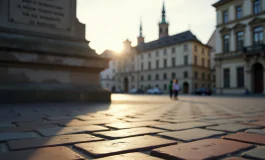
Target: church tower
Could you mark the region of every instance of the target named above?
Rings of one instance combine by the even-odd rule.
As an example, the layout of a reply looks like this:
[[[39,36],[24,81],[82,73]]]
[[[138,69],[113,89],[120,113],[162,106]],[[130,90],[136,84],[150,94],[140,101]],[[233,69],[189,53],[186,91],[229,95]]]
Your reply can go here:
[[[142,21],[141,19],[140,26],[140,33],[138,39],[138,45],[142,43],[144,43],[144,39],[142,31],[143,31],[142,25]]]
[[[163,4],[162,13],[162,19],[160,23],[159,24],[159,38],[161,38],[169,35],[168,34],[169,23],[167,23],[166,18],[165,1]]]

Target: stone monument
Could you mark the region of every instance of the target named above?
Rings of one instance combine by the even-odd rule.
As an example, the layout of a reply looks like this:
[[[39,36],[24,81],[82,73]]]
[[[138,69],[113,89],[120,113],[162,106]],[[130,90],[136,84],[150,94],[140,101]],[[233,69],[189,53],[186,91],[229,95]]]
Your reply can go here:
[[[99,72],[108,67],[108,60],[103,58],[98,55],[88,46],[89,42],[85,38],[85,25],[79,22],[76,16],[76,0],[0,0],[0,103],[41,102],[60,102],[75,101],[79,102],[94,101],[110,101],[110,93],[101,88],[99,82]]]

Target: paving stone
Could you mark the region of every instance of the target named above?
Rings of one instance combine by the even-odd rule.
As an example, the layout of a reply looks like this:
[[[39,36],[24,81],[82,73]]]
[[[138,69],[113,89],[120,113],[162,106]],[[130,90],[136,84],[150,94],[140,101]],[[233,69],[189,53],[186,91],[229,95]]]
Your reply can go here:
[[[33,148],[49,147],[62,145],[75,144],[73,143],[89,142],[102,140],[102,138],[95,137],[87,134],[76,134],[74,135],[65,135],[50,137],[44,137],[28,139],[16,140],[12,140],[7,142],[8,145],[11,150],[34,149]]]
[[[21,122],[15,123],[18,125],[16,126],[23,127],[28,127],[42,125],[47,125],[54,124],[49,121],[47,121],[41,120],[41,121],[27,122]]]
[[[36,149],[31,150],[19,151],[12,152],[1,154],[0,155],[0,159],[3,160],[85,160],[84,158],[79,155],[68,148],[64,147],[52,147],[48,148]]]
[[[204,127],[208,126],[212,126],[214,124],[202,122],[188,122],[186,123],[171,124],[159,125],[153,125],[153,127],[158,128],[169,130],[176,131],[180,130],[184,130],[194,128]]]
[[[222,138],[226,139],[238,141],[249,143],[251,143],[265,145],[265,135],[262,135],[250,133],[241,132],[239,133],[233,134],[225,136]]]
[[[260,147],[262,148],[256,148],[242,154],[242,157],[246,158],[255,159],[261,160],[265,160],[265,147]]]
[[[22,133],[0,133],[0,141],[5,141],[10,140],[21,139],[34,138],[39,136],[35,133],[33,132],[24,132]]]
[[[104,119],[105,120],[119,120],[115,117],[111,116],[98,117],[86,116],[77,116],[76,118],[81,120],[84,121],[96,121]]]
[[[103,158],[96,159],[99,160],[162,160],[162,159],[154,157],[141,153],[127,153],[129,154],[124,154],[112,156],[107,157]]]
[[[103,119],[102,120],[92,121],[81,121],[77,122],[61,123],[58,124],[65,126],[70,126],[68,127],[73,126],[84,126],[97,124],[101,124],[114,123],[122,123],[125,121],[117,120],[109,120],[107,121]]]
[[[161,148],[156,149],[152,150],[151,155],[157,156],[161,158],[170,159],[188,159],[192,160],[215,159],[225,156],[232,153],[238,152],[245,149],[252,148],[253,146],[254,145],[244,143],[226,140],[220,139],[203,139],[205,140],[201,140],[193,142],[180,144]]]
[[[237,132],[242,131],[247,129],[256,128],[260,128],[258,127],[249,125],[237,124],[222,124],[222,125],[207,127],[207,129],[222,131],[229,132],[234,133],[232,132]]]
[[[32,116],[22,117],[23,116],[16,117],[2,118],[0,119],[1,123],[4,123],[9,122],[7,123],[13,122],[11,123],[20,122],[30,122],[39,121],[43,120],[43,117],[35,116],[30,115]]]
[[[47,119],[51,121],[56,120],[73,120],[77,118],[74,116],[65,116],[61,115],[63,116],[57,115],[53,116],[44,118]]]
[[[238,123],[238,121],[237,120],[229,119],[219,119],[215,120],[203,120],[201,121],[215,124],[225,124]]]
[[[265,135],[265,130],[254,129],[250,129],[245,132],[250,133],[258,134]]]
[[[56,125],[36,125],[38,126],[33,125],[35,126],[23,127],[18,127],[6,128],[2,128],[0,129],[0,133],[4,133],[19,132],[33,132],[37,130],[35,129],[42,128],[50,128],[59,127]]]
[[[153,128],[142,127],[140,128],[135,128],[119,130],[111,131],[102,132],[98,132],[94,133],[96,135],[103,136],[111,139],[116,138],[121,138],[135,136],[145,135],[159,133],[159,132],[163,132],[166,130],[162,130]]]
[[[123,118],[122,120],[129,122],[135,122],[148,121],[155,121],[161,119],[159,118],[153,118],[149,117],[151,118]]]
[[[71,134],[83,133],[92,132],[101,131],[105,131],[109,130],[108,128],[100,126],[94,125],[91,125],[89,126],[70,127],[59,127],[53,128],[41,129],[37,129],[37,133],[38,131],[41,135],[49,137],[50,136],[62,135]]]
[[[193,122],[195,122],[201,119],[160,119],[160,121],[164,122],[177,123]]]
[[[168,140],[156,137],[150,136],[141,136],[137,137],[134,137],[107,141],[97,142],[87,143],[75,144],[74,146],[86,152],[94,157],[99,158],[101,157],[114,155],[119,154],[127,153],[131,152],[148,150],[159,147],[164,146],[175,144],[177,143],[176,141]]]
[[[257,126],[261,127],[265,127],[265,120],[261,121],[249,122],[244,122],[244,124]]]
[[[246,159],[238,157],[232,157],[224,159],[225,160],[246,160]]]
[[[155,125],[160,124],[168,124],[168,123],[156,121],[147,121],[143,122],[128,122],[120,123],[106,124],[106,126],[117,129],[123,129],[130,128],[143,127]]]
[[[184,131],[167,132],[159,133],[158,135],[167,137],[179,140],[186,142],[195,141],[193,140],[198,140],[206,138],[210,138],[211,137],[225,135],[226,133],[218,131],[214,131],[197,128],[193,128],[195,129],[183,130]]]

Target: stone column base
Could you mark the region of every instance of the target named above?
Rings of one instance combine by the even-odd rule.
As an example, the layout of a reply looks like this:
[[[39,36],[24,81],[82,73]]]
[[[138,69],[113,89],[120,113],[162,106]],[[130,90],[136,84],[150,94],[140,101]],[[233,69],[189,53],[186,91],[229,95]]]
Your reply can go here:
[[[99,88],[94,88],[83,86],[85,87],[79,86],[64,86],[50,85],[52,86],[46,85],[37,84],[33,85],[12,85],[12,88],[8,86],[4,86],[6,87],[0,89],[0,103],[2,104],[9,103],[7,104],[22,103],[32,103],[65,102],[110,102],[111,98],[110,92],[102,89],[98,87]]]

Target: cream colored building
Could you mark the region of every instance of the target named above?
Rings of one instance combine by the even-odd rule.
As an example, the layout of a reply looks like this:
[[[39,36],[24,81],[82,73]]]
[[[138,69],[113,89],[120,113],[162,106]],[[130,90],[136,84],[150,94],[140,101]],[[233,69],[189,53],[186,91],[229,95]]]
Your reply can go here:
[[[265,71],[264,69],[265,65],[265,58],[264,53],[265,49],[264,42],[265,13],[265,0],[221,0],[213,5],[216,9],[217,16],[216,55],[215,59],[216,61],[216,82],[217,92],[226,94],[231,93],[244,93],[245,89],[247,89],[252,93],[265,93],[264,86],[265,81],[264,77]]]
[[[138,45],[132,48],[130,40],[126,40],[124,43],[124,51],[117,59],[115,63],[116,67],[115,80],[116,87],[126,92],[134,88],[139,88],[145,90],[156,86],[165,92],[168,92],[168,85],[170,80],[178,79],[183,93],[190,93],[198,88],[204,87],[205,88],[211,88],[210,83],[210,47],[200,42],[196,37],[196,36],[189,31],[184,32],[171,36],[168,35],[169,27],[169,23],[167,23],[165,15],[165,8],[163,5],[162,15],[162,19],[159,25],[159,39],[145,44],[142,32],[142,24],[140,27],[140,34],[138,38]]]
[[[102,57],[110,59],[109,60],[108,68],[101,72],[100,75],[100,84],[102,88],[111,91],[116,91],[115,82],[115,69],[115,60],[117,53],[113,51],[109,50],[105,50],[101,55]]]
[[[207,45],[211,47],[210,56],[210,62],[211,78],[211,85],[213,89],[216,88],[216,70],[215,72],[216,65],[215,61],[214,57],[215,59],[216,49],[216,33],[217,31],[215,30],[209,40],[207,44]]]

